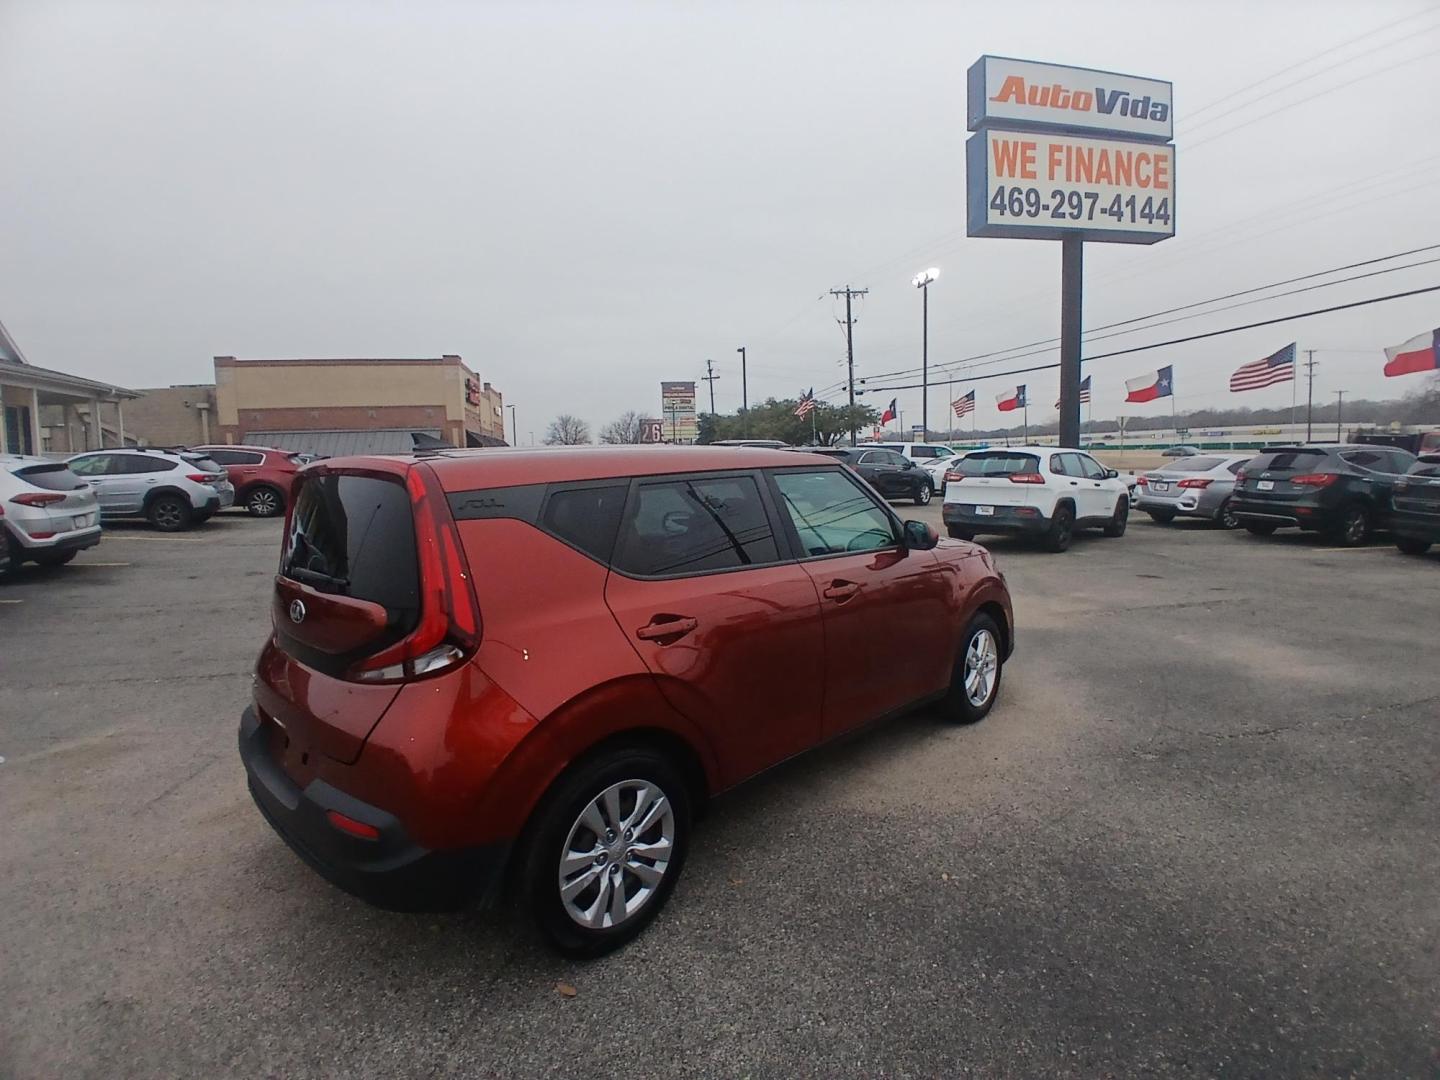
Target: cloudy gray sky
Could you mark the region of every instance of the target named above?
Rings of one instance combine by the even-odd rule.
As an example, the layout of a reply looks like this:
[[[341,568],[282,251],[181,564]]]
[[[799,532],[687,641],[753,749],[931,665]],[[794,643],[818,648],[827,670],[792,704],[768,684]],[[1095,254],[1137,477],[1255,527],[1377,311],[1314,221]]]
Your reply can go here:
[[[660,380],[696,378],[713,357],[721,409],[739,404],[739,344],[749,346],[751,399],[834,387],[842,377],[843,339],[828,287],[868,287],[856,329],[858,375],[918,365],[920,309],[911,274],[933,264],[944,272],[931,294],[931,357],[935,364],[1051,337],[1058,332],[1059,244],[964,237],[965,69],[985,51],[1154,76],[1176,84],[1178,237],[1151,247],[1088,245],[1086,323],[1097,325],[1329,267],[1440,242],[1435,174],[1440,162],[1440,6],[1411,2],[942,4],[580,3],[153,3],[0,0],[0,314],[33,362],[136,387],[211,380],[211,356],[461,355],[520,409],[522,435],[564,410],[599,423],[628,408],[654,412]],[[1095,416],[1114,412],[1124,379],[1172,362],[1180,406],[1287,403],[1286,387],[1233,397],[1224,390],[1230,369],[1293,340],[1324,351],[1316,395],[1398,396],[1423,378],[1382,379],[1380,348],[1440,325],[1438,293],[1094,364]],[[1440,282],[1439,263],[1090,345],[1092,352]],[[1047,419],[1058,379],[1045,371],[1024,378]],[[977,387],[983,426],[1005,381],[966,382]],[[919,390],[899,393],[908,418],[918,417]],[[943,393],[931,396],[932,426],[944,424]],[[1262,87],[1211,105],[1272,74]]]

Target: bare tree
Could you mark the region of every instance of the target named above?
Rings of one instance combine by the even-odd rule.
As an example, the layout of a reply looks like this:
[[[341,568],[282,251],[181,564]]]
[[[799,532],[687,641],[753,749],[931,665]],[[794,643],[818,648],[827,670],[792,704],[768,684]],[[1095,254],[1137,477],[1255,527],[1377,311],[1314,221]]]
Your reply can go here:
[[[617,444],[638,444],[642,442],[643,427],[641,415],[634,411],[627,411],[614,421],[604,426],[600,431],[599,438],[602,443]]]
[[[582,445],[591,443],[591,433],[588,425],[584,420],[569,414],[560,414],[548,427],[544,440],[547,445]]]

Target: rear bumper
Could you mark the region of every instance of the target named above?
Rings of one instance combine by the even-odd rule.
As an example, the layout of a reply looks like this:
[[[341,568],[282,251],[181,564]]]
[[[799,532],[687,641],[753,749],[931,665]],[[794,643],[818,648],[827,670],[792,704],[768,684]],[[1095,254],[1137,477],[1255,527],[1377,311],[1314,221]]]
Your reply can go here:
[[[1440,514],[1417,513],[1398,510],[1391,513],[1386,521],[1392,534],[1405,538],[1440,544]]]
[[[9,530],[23,552],[59,552],[83,550],[98,545],[102,537],[102,528],[98,523],[86,528],[58,534],[48,539],[36,539],[19,528]]]
[[[476,899],[488,900],[498,892],[510,846],[501,844],[449,851],[431,851],[412,842],[400,821],[387,812],[344,793],[319,778],[301,789],[288,777],[269,752],[268,733],[251,706],[243,712],[239,730],[239,748],[252,798],[270,825],[298,856],[334,885],[378,907],[400,911],[437,911],[457,909]],[[347,834],[332,826],[326,815],[331,810],[378,829],[379,839],[364,839]]]
[[[974,504],[946,503],[942,509],[942,520],[947,527],[953,526],[972,533],[1038,535],[1045,533],[1050,527],[1050,520],[1033,507],[994,506],[994,514],[984,515],[977,513]]]
[[[1285,503],[1250,500],[1234,497],[1231,504],[1233,513],[1243,522],[1254,522],[1275,525],[1281,527],[1296,527],[1314,530],[1322,530],[1335,524],[1333,512],[1327,508],[1310,503]]]
[[[1220,496],[1207,496],[1203,490],[1196,492],[1189,492],[1175,498],[1158,497],[1150,494],[1137,494],[1134,505],[1137,510],[1144,512],[1168,512],[1181,516],[1191,516],[1207,518],[1217,517],[1224,498]]]

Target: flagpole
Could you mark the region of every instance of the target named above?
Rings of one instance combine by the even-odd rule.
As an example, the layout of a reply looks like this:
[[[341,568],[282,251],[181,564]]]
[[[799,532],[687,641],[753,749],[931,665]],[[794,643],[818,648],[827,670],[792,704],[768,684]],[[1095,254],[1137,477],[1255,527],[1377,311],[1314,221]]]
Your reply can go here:
[[[948,421],[947,436],[947,441],[954,442],[954,422],[955,418],[953,390],[953,378],[948,385],[948,399],[950,403],[950,412]]]
[[[1023,441],[1028,444],[1028,394],[1027,399],[1023,407]]]

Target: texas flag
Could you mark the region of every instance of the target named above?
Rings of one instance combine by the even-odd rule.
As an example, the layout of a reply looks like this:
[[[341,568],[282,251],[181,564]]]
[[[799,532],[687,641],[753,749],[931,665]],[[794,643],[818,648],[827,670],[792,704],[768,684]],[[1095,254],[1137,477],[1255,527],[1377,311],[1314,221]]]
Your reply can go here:
[[[880,424],[883,425],[888,423],[898,417],[898,399],[892,399],[889,405],[880,417]]]
[[[1171,366],[1165,366],[1150,374],[1126,381],[1127,395],[1126,402],[1146,402],[1173,395],[1173,370]]]
[[[1013,393],[1000,395],[997,399],[998,409],[1003,412],[1014,411],[1027,406],[1026,393],[1026,386],[1023,384],[1014,389]]]
[[[1387,361],[1384,367],[1384,375],[1388,377],[1440,369],[1440,328],[1415,337],[1401,345],[1385,349]]]

